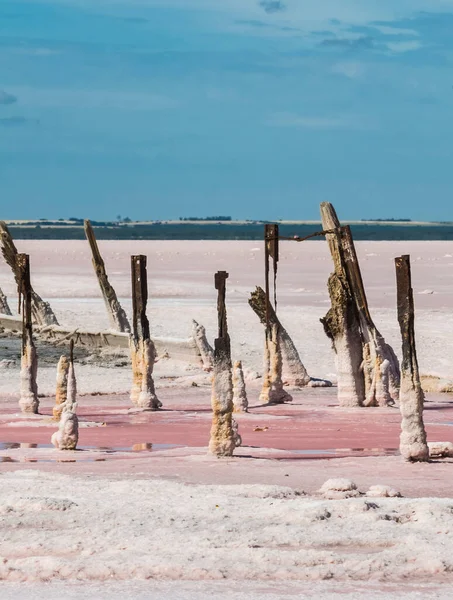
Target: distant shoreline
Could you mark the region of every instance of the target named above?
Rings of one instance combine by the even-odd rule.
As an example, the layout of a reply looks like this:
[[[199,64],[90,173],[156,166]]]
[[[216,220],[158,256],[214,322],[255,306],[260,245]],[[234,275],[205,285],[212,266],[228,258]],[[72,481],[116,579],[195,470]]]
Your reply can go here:
[[[262,240],[265,221],[160,221],[125,223],[92,221],[97,238],[103,240]],[[345,221],[341,223],[350,225],[355,240],[391,241],[396,240],[453,240],[453,223],[404,221]],[[6,221],[13,237],[17,239],[53,240],[64,240],[85,239],[83,221],[61,221],[56,223],[48,221],[11,221]],[[280,235],[288,237],[298,236],[303,237],[322,230],[321,221],[279,221]]]

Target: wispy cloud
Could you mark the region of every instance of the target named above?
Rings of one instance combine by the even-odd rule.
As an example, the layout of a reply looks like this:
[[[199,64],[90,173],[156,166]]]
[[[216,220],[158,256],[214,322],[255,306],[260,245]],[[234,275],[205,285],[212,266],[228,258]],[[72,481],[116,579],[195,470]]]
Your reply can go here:
[[[365,125],[361,119],[355,117],[347,116],[326,117],[322,116],[307,116],[289,112],[279,112],[272,115],[267,119],[266,124],[270,126],[279,127],[296,128],[300,128],[318,130],[345,129],[367,129],[370,127]]]
[[[286,5],[280,0],[260,0],[259,6],[263,8],[266,13],[271,14],[281,12],[286,10]]]
[[[348,78],[353,79],[357,78],[363,75],[366,69],[364,64],[359,62],[355,62],[342,62],[334,64],[331,69],[333,73],[344,76]]]
[[[393,52],[401,53],[418,50],[423,46],[417,39],[412,41],[408,41],[390,42],[386,44],[387,48]]]
[[[375,43],[373,38],[369,36],[361,36],[357,38],[330,38],[326,39],[321,42],[321,46],[340,49],[361,50],[371,49],[374,47]]]
[[[7,127],[18,127],[23,126],[29,124],[37,124],[40,122],[35,119],[30,119],[20,116],[14,116],[8,117],[0,118],[0,126]]]
[[[13,95],[8,93],[5,91],[0,89],[0,105],[8,105],[13,104],[17,101],[17,97]]]

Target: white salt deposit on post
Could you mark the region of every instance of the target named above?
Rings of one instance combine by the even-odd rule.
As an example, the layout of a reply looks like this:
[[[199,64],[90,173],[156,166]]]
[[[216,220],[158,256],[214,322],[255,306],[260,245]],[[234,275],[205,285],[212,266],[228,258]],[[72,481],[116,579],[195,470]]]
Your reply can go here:
[[[67,378],[67,400],[61,405],[62,409],[58,431],[53,434],[51,440],[52,444],[58,449],[63,450],[75,450],[78,442],[78,418],[76,413],[77,403],[77,385],[74,368],[74,363],[72,353],[72,345],[71,348],[71,357],[69,362],[69,366]]]
[[[351,480],[344,478],[334,478],[326,481],[317,493],[327,499],[345,499],[359,496],[361,494],[357,489],[357,485]]]
[[[208,372],[212,371],[214,362],[214,351],[207,339],[205,327],[193,319],[192,322],[193,325],[192,330],[192,334],[200,354],[203,364],[203,369]]]
[[[212,384],[211,404],[213,412],[209,446],[209,452],[218,457],[227,457],[232,456],[235,448],[241,440],[238,431],[237,423],[233,420],[233,388],[230,339],[228,334],[227,317],[225,301],[226,289],[226,280],[229,274],[225,272],[216,272],[215,277],[215,287],[218,291],[217,307],[218,317],[218,337],[215,341],[214,360],[214,366]]]
[[[402,417],[400,443],[400,453],[407,461],[428,461],[429,453],[423,419],[424,394],[421,385],[416,350],[414,324],[414,303],[411,277],[410,256],[404,255],[395,259],[397,282],[397,295],[398,317],[402,339],[402,351],[403,359],[401,365],[400,410]]]
[[[61,414],[63,409],[62,405],[67,401],[67,397],[69,362],[66,355],[62,355],[59,360],[57,367],[56,386],[56,403],[53,409],[53,416],[56,421],[60,421]]]
[[[248,412],[248,402],[244,377],[241,361],[236,361],[233,366],[233,398],[234,412]]]
[[[282,357],[278,334],[278,325],[272,324],[266,334],[264,352],[263,386],[260,395],[260,401],[271,404],[280,404],[286,402],[292,401],[292,396],[283,388],[282,369]]]
[[[31,339],[27,338],[25,345],[22,352],[21,363],[21,370],[20,377],[21,385],[19,405],[23,413],[29,413],[38,414],[39,402],[38,398],[37,375],[37,371],[38,365],[36,349]]]

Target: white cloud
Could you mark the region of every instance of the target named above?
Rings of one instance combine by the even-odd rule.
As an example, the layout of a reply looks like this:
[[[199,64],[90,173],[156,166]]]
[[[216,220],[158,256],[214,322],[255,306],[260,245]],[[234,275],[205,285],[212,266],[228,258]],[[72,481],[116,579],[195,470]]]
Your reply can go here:
[[[423,46],[419,41],[413,40],[415,41],[404,41],[387,43],[387,48],[393,52],[402,53],[417,50]]]
[[[279,112],[273,114],[267,119],[266,124],[275,127],[301,128],[306,129],[320,130],[343,129],[370,129],[369,125],[366,125],[361,118],[349,116],[309,116],[288,112]]]
[[[333,65],[331,71],[336,74],[342,75],[351,79],[354,79],[362,76],[365,72],[365,66],[363,63],[355,62],[340,62]]]

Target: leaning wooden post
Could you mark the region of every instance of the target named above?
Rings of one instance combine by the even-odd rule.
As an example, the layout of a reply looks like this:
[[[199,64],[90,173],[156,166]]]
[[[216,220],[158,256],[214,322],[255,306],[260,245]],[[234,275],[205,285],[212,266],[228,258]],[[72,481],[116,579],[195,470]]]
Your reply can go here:
[[[8,304],[7,298],[6,296],[0,288],[0,314],[4,314],[9,316],[13,315]]]
[[[402,417],[400,443],[400,453],[407,461],[428,461],[429,453],[423,419],[424,394],[420,382],[419,371],[416,350],[414,326],[414,303],[411,276],[410,257],[406,255],[395,258],[397,286],[397,301],[398,317],[402,338],[402,350],[403,358],[401,366],[400,408]]]
[[[270,326],[276,325],[278,333],[279,343],[282,359],[282,378],[286,384],[301,387],[307,386],[310,383],[311,379],[302,362],[296,347],[293,341],[277,316],[272,306],[269,304],[266,315],[266,295],[262,288],[257,286],[255,291],[251,293],[248,303],[260,320],[262,324],[266,326],[266,317]]]
[[[228,332],[226,307],[225,302],[227,273],[223,271],[215,273],[215,287],[218,292],[217,308],[218,314],[218,336],[215,340],[211,403],[213,413],[209,447],[209,452],[219,457],[232,456],[237,443],[237,427],[233,418],[233,390],[230,339]]]
[[[162,405],[155,393],[155,388],[152,374],[156,355],[155,347],[150,335],[149,322],[146,315],[146,309],[148,296],[147,279],[146,256],[142,255],[131,256],[132,293],[133,313],[133,329],[130,339],[130,346],[133,375],[133,382],[130,396],[133,403],[137,408],[148,410],[158,410]]]
[[[118,331],[130,333],[130,325],[125,312],[119,302],[115,291],[108,279],[104,262],[101,255],[93,229],[89,220],[84,220],[84,226],[85,234],[90,246],[92,254],[92,262],[97,279],[103,296],[111,326]]]
[[[35,346],[33,341],[32,318],[32,303],[30,279],[30,273],[29,256],[26,254],[17,254],[16,258],[17,264],[15,268],[18,274],[19,311],[22,315],[22,341],[21,364],[21,393],[19,403],[22,412],[38,414],[39,402],[38,398],[37,377],[37,355]]]
[[[5,260],[12,270],[15,278],[16,284],[19,285],[21,274],[18,267],[17,257],[18,253],[8,228],[4,221],[0,221],[0,236],[2,253]],[[49,303],[45,302],[34,290],[30,284],[31,306],[32,316],[35,322],[40,326],[59,325],[56,317],[51,308]]]
[[[334,264],[334,271],[330,276],[328,282],[328,288],[332,306],[322,321],[326,335],[331,339],[335,353],[338,382],[338,399],[341,407],[357,407],[362,406],[365,399],[365,387],[363,374],[361,368],[363,359],[362,352],[362,342],[359,317],[345,269],[341,239],[339,233],[340,223],[333,207],[330,203],[324,202],[321,206],[322,225],[324,230],[337,230],[336,233],[326,234],[326,238]]]

